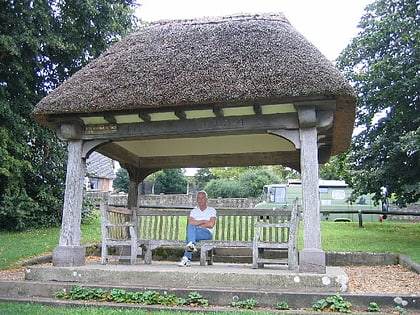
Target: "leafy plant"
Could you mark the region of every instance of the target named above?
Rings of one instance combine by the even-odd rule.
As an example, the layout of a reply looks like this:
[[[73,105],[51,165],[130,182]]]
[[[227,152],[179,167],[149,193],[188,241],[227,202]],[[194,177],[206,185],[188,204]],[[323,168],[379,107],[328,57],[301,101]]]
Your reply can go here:
[[[156,291],[145,291],[143,295],[143,302],[146,304],[152,305],[153,304],[159,304],[160,298],[160,294]]]
[[[127,301],[127,291],[123,289],[111,289],[111,290],[109,293],[108,300],[114,302],[119,303],[123,303]]]
[[[283,301],[281,301],[277,303],[275,307],[276,309],[281,310],[289,310],[290,308],[287,302]]]
[[[200,293],[196,292],[190,292],[188,297],[187,300],[187,304],[192,305],[208,306],[208,300],[204,298],[203,297]]]
[[[403,315],[407,314],[407,312],[404,308],[400,306],[396,306],[393,310],[394,312],[392,313],[396,314]]]
[[[95,205],[99,203],[99,199],[97,198],[83,198],[82,207],[81,220],[82,224],[89,223],[91,223],[98,215],[98,207]]]
[[[179,298],[172,294],[166,294],[162,295],[156,291],[134,292],[127,291],[123,289],[115,288],[111,289],[109,292],[99,288],[86,288],[79,286],[73,286],[69,292],[65,290],[54,293],[55,298],[74,300],[87,300],[106,301],[118,303],[141,303],[149,305],[182,306],[182,305],[203,306],[208,306],[209,304],[207,299],[203,298],[203,296],[196,292],[190,292],[190,293],[187,299]]]
[[[172,306],[179,305],[179,299],[181,299],[177,297],[173,294],[168,294],[160,297],[160,305],[168,306]]]
[[[230,306],[244,309],[253,309],[257,306],[258,302],[254,299],[252,298],[241,301],[232,301],[230,304]]]
[[[370,302],[368,307],[367,310],[369,312],[380,312],[380,309],[377,303],[375,302]]]
[[[177,301],[176,305],[181,306],[188,304],[187,300],[184,298],[178,298]]]
[[[318,301],[313,305],[313,309],[317,311],[327,311],[331,312],[337,311],[343,313],[349,313],[352,305],[350,302],[346,301],[338,294],[335,295]]]

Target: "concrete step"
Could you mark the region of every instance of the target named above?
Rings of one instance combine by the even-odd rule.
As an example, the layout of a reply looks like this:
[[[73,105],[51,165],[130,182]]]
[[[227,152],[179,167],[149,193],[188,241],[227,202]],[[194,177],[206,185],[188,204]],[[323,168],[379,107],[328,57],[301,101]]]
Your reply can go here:
[[[110,303],[90,301],[77,301],[61,300],[54,297],[55,293],[65,290],[69,292],[74,285],[77,285],[88,288],[101,288],[106,290],[110,290],[114,288],[123,289],[132,292],[141,292],[153,290],[165,294],[173,294],[178,297],[187,298],[189,294],[193,291],[200,293],[204,298],[208,299],[212,312],[221,308],[228,308],[232,301],[244,301],[248,299],[253,299],[258,301],[258,306],[267,307],[274,309],[277,303],[282,302],[286,302],[292,310],[303,309],[311,309],[313,304],[319,300],[335,294],[324,292],[303,292],[299,291],[277,292],[269,290],[242,290],[238,288],[234,290],[210,289],[201,289],[193,290],[190,288],[162,288],[161,286],[151,287],[146,287],[139,285],[128,285],[124,283],[117,284],[99,283],[90,284],[85,283],[46,281],[32,281],[24,280],[22,281],[0,281],[0,301],[6,301],[36,303],[64,306],[74,305],[85,306],[91,305],[124,308],[128,308],[139,307],[143,309],[157,310],[162,308],[171,309],[169,307],[116,303]],[[420,311],[420,300],[419,296],[409,296],[401,295],[397,297],[395,295],[387,294],[354,294],[340,293],[341,297],[353,304],[352,309],[366,309],[370,302],[374,301],[383,309],[387,308],[391,309],[398,305],[404,304],[403,308],[412,311],[416,314]],[[298,314],[311,314],[315,312],[299,311]],[[198,309],[183,309],[187,311],[196,312]],[[396,298],[401,302],[396,304]],[[181,310],[178,306],[175,310]],[[201,313],[206,309],[200,309]]]
[[[34,266],[27,268],[25,280],[47,282],[72,282],[76,284],[83,283],[93,284],[98,283],[135,285],[146,287],[152,287],[161,286],[167,288],[204,289],[236,289],[258,291],[263,291],[269,288],[275,292],[290,291],[325,292],[345,292],[348,284],[348,277],[340,267],[327,267],[327,274],[300,273],[296,271],[288,270],[286,266],[268,266],[262,269],[252,269],[252,264],[234,264],[216,263],[211,266],[200,266],[195,261],[191,267],[179,267],[176,262],[163,262],[159,261],[148,265],[143,264],[133,265],[112,264],[102,265],[98,263],[91,263],[84,266],[74,267]]]

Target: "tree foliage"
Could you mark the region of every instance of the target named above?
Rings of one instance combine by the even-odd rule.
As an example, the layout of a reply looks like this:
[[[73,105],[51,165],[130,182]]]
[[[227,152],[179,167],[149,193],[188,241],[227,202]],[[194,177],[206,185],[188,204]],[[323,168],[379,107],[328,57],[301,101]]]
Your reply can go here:
[[[53,132],[42,127],[31,119],[30,115],[33,108],[46,94],[91,60],[96,57],[107,47],[135,27],[136,23],[132,10],[135,0],[100,0],[68,1],[39,0],[35,1],[1,1],[0,6],[0,187],[0,229],[21,230],[34,227],[55,225],[59,223],[66,167],[66,155],[65,144],[57,138]]]
[[[127,170],[123,168],[119,168],[116,173],[116,177],[114,181],[113,180],[113,185],[114,189],[115,189],[122,192],[128,193],[129,187],[129,175]]]
[[[379,188],[383,185],[388,185],[398,204],[417,201],[420,196],[420,171],[419,167],[420,153],[420,108],[419,104],[420,80],[420,8],[417,0],[378,0],[367,6],[359,25],[361,31],[338,58],[338,65],[353,84],[358,97],[358,102],[356,127],[360,132],[354,136],[348,158],[350,164],[351,172],[348,182],[360,193],[375,192],[379,195]]]
[[[205,187],[206,191],[211,198],[216,198],[220,197],[225,198],[239,198],[256,197],[260,196],[263,186],[267,184],[278,183],[282,180],[276,175],[262,167],[252,167],[247,170],[238,174],[235,178],[219,178],[210,180]]]
[[[211,168],[201,168],[199,169],[198,169],[194,176],[197,186],[198,189],[200,190],[204,188],[205,186],[210,180],[218,178],[214,173],[213,173]]]
[[[237,181],[230,180],[226,178],[219,178],[217,179],[213,179],[209,181],[206,185],[204,189],[207,193],[209,198],[241,198],[242,196],[241,187]]]
[[[154,178],[154,192],[157,194],[163,193],[168,194],[185,194],[187,191],[187,186],[188,182],[184,173],[185,171],[182,169],[163,169],[163,170],[156,172]]]
[[[319,178],[327,180],[347,180],[349,176],[348,165],[348,153],[344,153],[332,157],[327,163],[320,165],[319,170]]]

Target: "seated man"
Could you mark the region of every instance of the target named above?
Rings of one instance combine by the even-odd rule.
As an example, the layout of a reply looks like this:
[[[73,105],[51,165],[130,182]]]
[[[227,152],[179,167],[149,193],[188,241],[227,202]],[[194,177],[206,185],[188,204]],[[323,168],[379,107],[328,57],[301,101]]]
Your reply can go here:
[[[208,207],[207,204],[208,199],[206,191],[199,191],[197,194],[197,206],[191,210],[188,220],[186,241],[187,247],[181,260],[178,266],[186,267],[191,266],[190,262],[192,258],[192,252],[198,251],[195,247],[196,242],[203,240],[208,240],[212,239],[213,233],[213,228],[216,222],[217,214],[216,210],[212,207]]]

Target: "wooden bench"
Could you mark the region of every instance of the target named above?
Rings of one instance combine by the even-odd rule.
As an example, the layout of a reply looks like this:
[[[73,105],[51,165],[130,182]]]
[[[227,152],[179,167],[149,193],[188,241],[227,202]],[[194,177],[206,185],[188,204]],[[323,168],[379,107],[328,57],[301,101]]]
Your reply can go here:
[[[101,253],[101,264],[107,263],[110,259],[121,260],[128,259],[132,265],[137,262],[137,255],[140,254],[137,239],[137,223],[132,211],[128,209],[120,207],[109,207],[102,202],[100,203],[101,221],[102,244]],[[129,251],[126,250],[127,247],[131,247]]]
[[[297,240],[296,236],[298,223],[298,212],[296,206],[294,210],[278,209],[244,209],[220,208],[216,210],[218,216],[212,240],[201,241],[197,243],[197,247],[200,251],[200,265],[213,264],[213,252],[214,248],[237,247],[253,249],[253,267],[263,267],[264,263],[283,263],[288,265],[290,269],[295,269],[297,265]],[[137,263],[139,255],[144,255],[144,264],[150,264],[152,260],[152,251],[159,247],[172,247],[185,248],[185,242],[187,221],[191,208],[181,207],[139,207],[135,211],[119,206],[101,205],[102,227],[103,236],[102,241],[102,257],[101,261],[104,265],[110,258],[119,258],[129,260],[132,264]],[[262,257],[264,249],[286,250],[288,259],[281,261],[277,260],[269,261]],[[109,254],[109,248],[120,247],[120,254]],[[131,249],[129,253],[124,254],[123,247]],[[122,243],[117,243],[119,238]]]

